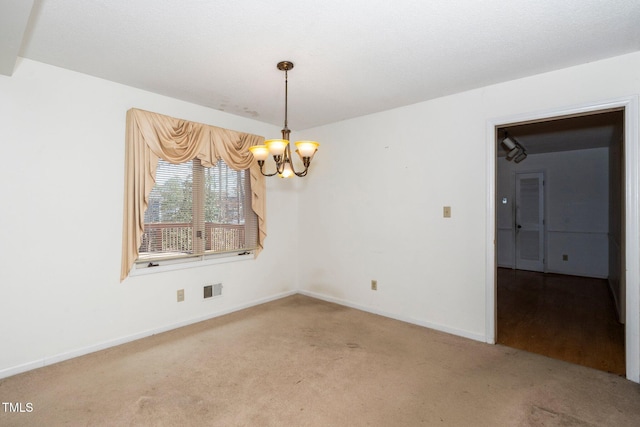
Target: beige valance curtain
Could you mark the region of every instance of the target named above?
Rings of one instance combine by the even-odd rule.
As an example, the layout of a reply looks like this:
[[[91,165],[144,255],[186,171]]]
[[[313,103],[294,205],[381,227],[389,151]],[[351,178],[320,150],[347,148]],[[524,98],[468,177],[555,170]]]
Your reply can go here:
[[[175,164],[186,162],[195,158],[200,159],[203,166],[213,167],[220,158],[231,168],[237,170],[250,169],[252,197],[252,207],[258,218],[258,253],[263,247],[263,243],[266,236],[266,185],[265,180],[248,149],[252,145],[263,144],[264,137],[225,129],[170,117],[137,109],[127,111],[126,129],[125,182],[121,281],[127,277],[138,256],[138,251],[144,229],[144,214],[148,206],[149,195],[154,185],[158,159],[162,159]]]

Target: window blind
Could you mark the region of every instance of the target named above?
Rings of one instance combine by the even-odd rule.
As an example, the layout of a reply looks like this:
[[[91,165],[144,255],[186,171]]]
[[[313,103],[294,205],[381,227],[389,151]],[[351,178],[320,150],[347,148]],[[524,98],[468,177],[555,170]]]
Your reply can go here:
[[[139,252],[139,260],[150,260],[253,250],[257,247],[258,233],[258,223],[257,216],[251,208],[251,196],[249,170],[236,171],[230,168],[220,159],[213,168],[203,167],[199,159],[175,165],[160,158],[156,172],[156,183],[149,196],[149,203],[144,217],[145,225]]]

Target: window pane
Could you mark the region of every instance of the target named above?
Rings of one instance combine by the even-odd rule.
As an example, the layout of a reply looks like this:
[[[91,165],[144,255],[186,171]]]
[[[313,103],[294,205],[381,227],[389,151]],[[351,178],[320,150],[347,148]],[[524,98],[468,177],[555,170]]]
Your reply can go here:
[[[224,252],[245,249],[252,249],[256,248],[257,220],[251,207],[251,194],[249,184],[249,171],[236,171],[230,168],[222,161],[218,161],[215,167],[204,169],[204,190],[205,250],[213,252]]]
[[[175,165],[160,159],[156,174],[156,184],[149,195],[149,205],[145,213],[145,228],[141,246],[139,250],[141,257],[152,255],[171,255],[189,253],[193,253],[193,162],[189,162]]]

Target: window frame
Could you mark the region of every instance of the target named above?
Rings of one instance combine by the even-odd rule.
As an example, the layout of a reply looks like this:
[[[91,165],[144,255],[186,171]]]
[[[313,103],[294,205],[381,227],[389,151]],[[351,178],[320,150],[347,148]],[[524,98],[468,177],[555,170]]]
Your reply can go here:
[[[229,252],[204,255],[195,255],[191,257],[167,259],[163,261],[153,262],[154,266],[149,266],[150,261],[136,261],[128,276],[138,276],[200,267],[243,261],[253,260],[256,255],[256,250],[241,252],[233,253]]]
[[[239,255],[253,254],[258,245],[258,220],[257,216],[251,207],[251,177],[248,169],[237,171],[228,166],[223,160],[219,160],[216,165],[208,167],[202,164],[200,160],[196,158],[179,164],[180,166],[191,161],[191,210],[192,214],[191,223],[191,247],[192,253],[176,251],[172,253],[138,252],[138,258],[135,262],[136,270],[175,264],[200,262],[214,259],[218,260],[229,257],[235,257]],[[207,250],[207,238],[212,239],[206,232],[207,228],[205,214],[206,199],[215,193],[207,194],[206,185],[206,169],[211,169],[219,166],[221,161],[227,170],[243,174],[241,181],[245,189],[236,188],[236,191],[244,195],[242,203],[242,212],[244,213],[243,224],[238,224],[244,228],[244,238],[251,240],[246,247],[221,251]],[[172,163],[160,159],[159,161],[172,166]],[[170,224],[170,222],[160,222],[156,224]],[[255,227],[255,230],[248,230],[247,227]],[[209,246],[213,246],[213,242],[209,241]],[[148,223],[145,222],[145,232]],[[201,237],[203,233],[206,237]]]

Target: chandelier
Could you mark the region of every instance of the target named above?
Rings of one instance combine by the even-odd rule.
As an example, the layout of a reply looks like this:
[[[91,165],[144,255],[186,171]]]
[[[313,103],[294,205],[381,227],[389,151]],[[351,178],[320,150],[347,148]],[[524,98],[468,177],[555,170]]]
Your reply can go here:
[[[277,64],[278,69],[285,72],[285,107],[284,126],[282,130],[282,139],[274,139],[266,140],[264,145],[258,145],[250,147],[249,149],[258,163],[261,173],[265,176],[273,176],[277,174],[284,179],[294,175],[301,177],[307,176],[309,166],[319,144],[318,142],[305,140],[295,142],[297,152],[303,163],[304,168],[301,172],[296,171],[293,165],[289,140],[290,131],[287,118],[288,108],[288,71],[294,67],[293,63],[289,61],[282,61]],[[271,154],[276,164],[276,171],[272,173],[265,173],[263,166],[269,154]]]

